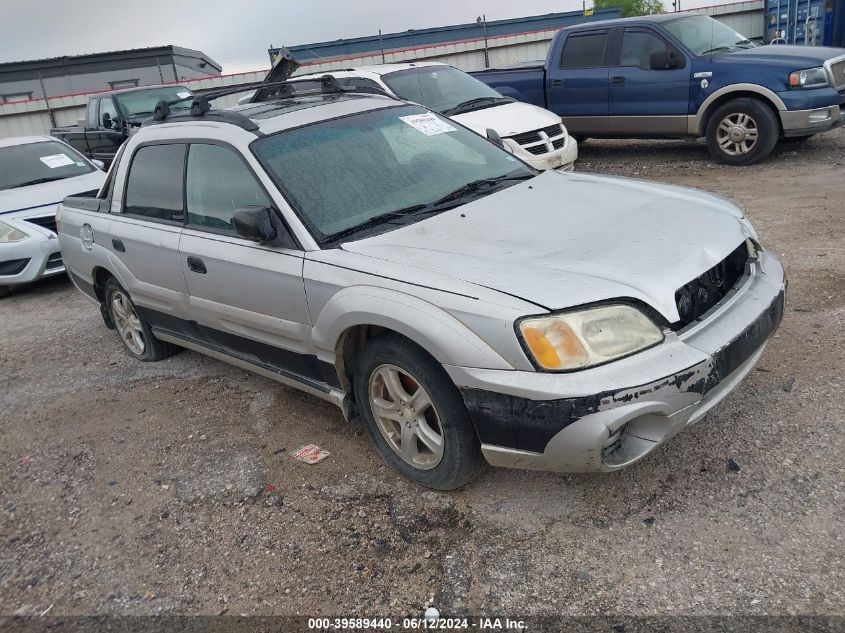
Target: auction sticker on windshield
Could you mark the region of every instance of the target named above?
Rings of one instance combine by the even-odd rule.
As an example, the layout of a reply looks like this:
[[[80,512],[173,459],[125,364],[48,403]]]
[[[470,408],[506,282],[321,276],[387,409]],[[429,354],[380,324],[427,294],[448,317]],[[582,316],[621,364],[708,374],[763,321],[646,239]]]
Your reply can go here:
[[[447,132],[456,131],[454,127],[430,113],[414,115],[399,117],[402,121],[420,131],[426,135],[431,136]]]
[[[52,169],[60,167],[74,164],[74,160],[63,154],[56,154],[54,155],[40,157],[40,161],[50,168]]]

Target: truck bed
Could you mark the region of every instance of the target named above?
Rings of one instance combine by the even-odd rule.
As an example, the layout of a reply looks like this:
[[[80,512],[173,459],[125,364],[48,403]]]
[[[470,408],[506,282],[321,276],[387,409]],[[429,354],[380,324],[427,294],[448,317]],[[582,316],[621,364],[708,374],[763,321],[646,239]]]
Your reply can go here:
[[[495,89],[503,95],[510,97],[545,108],[546,104],[545,87],[545,73],[544,62],[529,62],[501,68],[492,68],[470,73],[474,77]]]

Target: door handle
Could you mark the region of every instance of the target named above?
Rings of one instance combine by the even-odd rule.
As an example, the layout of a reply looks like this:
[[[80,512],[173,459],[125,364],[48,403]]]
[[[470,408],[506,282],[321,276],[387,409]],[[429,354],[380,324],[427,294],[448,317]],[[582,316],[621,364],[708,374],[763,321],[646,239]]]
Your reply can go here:
[[[625,83],[625,77],[623,76],[612,76],[611,79],[611,85],[624,85]]]
[[[121,252],[125,252],[125,246],[121,239],[114,238],[116,239],[112,239],[112,244],[115,251]]]
[[[559,87],[563,86],[563,80],[561,79],[553,79],[551,83],[552,87]]]
[[[187,259],[188,268],[193,272],[201,274],[206,274],[207,270],[205,265],[203,261],[199,258],[194,256],[188,256]]]

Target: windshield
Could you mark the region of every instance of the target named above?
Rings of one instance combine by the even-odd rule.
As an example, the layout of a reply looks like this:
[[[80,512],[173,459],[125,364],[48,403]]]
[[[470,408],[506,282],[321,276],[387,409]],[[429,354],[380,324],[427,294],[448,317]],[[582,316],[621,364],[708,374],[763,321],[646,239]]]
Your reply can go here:
[[[194,94],[183,86],[168,86],[164,87],[134,91],[117,95],[116,98],[129,119],[145,118],[151,116],[157,103],[162,100],[173,101],[190,97]],[[188,109],[192,105],[190,100],[171,106],[171,110]]]
[[[54,141],[40,142],[0,147],[0,190],[11,189],[69,178],[93,172],[96,169],[79,154],[65,144]]]
[[[704,15],[697,15],[670,21],[664,23],[665,28],[696,56],[742,48],[749,48],[757,46],[747,38],[724,24]]]
[[[412,68],[383,75],[381,79],[395,94],[404,99],[418,103],[444,114],[458,114],[457,110],[467,111],[511,100],[506,98],[482,82],[461,71],[451,67],[437,65]]]
[[[510,185],[519,179],[532,177],[536,172],[484,138],[418,106],[400,106],[326,121],[279,133],[253,142],[254,152],[319,242],[324,245],[349,237],[409,223]]]

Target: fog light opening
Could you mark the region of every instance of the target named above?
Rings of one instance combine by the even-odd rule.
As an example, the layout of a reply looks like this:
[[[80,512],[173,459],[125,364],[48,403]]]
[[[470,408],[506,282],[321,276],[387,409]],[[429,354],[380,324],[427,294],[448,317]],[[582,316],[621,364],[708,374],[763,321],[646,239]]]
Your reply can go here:
[[[830,120],[831,115],[829,110],[819,111],[810,113],[808,117],[809,123],[820,123],[825,122]]]
[[[627,423],[608,436],[603,444],[602,455],[603,459],[606,459],[622,446],[624,437],[627,429]]]

